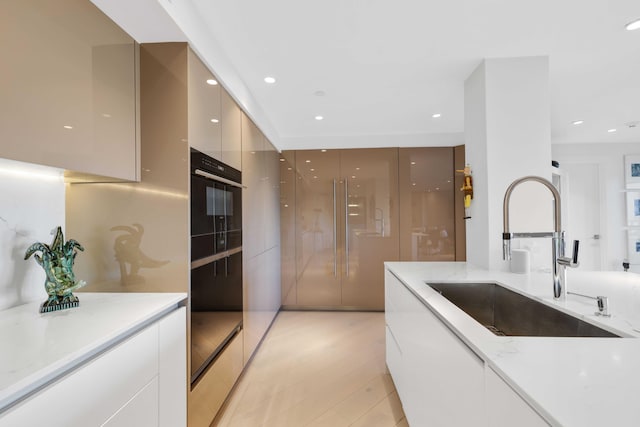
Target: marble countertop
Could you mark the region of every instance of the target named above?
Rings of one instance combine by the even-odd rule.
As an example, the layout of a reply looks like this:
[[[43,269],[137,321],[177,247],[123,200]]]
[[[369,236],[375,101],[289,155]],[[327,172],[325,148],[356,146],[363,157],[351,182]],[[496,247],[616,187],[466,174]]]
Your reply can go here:
[[[184,293],[79,293],[80,305],[76,308],[43,314],[39,313],[39,301],[0,311],[0,413],[21,399],[61,376],[177,308],[188,296]]]
[[[386,267],[393,273],[460,338],[552,425],[569,427],[602,426],[640,426],[640,407],[637,403],[640,393],[640,330],[640,275],[621,272],[591,272],[576,270],[568,270],[568,290],[589,295],[608,296],[612,315],[609,319],[595,315],[596,307],[595,301],[571,295],[564,301],[553,300],[551,273],[517,274],[484,270],[465,263],[387,262]],[[623,338],[500,337],[494,335],[427,285],[427,281],[450,282],[494,282],[622,336]]]

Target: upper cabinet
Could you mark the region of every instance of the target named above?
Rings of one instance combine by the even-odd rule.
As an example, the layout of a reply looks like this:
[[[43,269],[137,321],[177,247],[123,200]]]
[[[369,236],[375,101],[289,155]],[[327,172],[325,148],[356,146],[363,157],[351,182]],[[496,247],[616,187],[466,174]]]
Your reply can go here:
[[[188,106],[189,110],[188,121],[189,145],[210,156],[220,160],[221,148],[221,113],[220,96],[221,88],[214,76],[200,60],[193,51],[189,50],[188,55]]]
[[[221,124],[222,139],[221,156],[220,160],[229,165],[239,170],[242,169],[241,129],[241,120],[242,112],[240,108],[224,88],[221,88],[221,115],[222,119]]]
[[[189,142],[190,146],[220,161],[241,171],[241,110],[225,89],[221,87],[217,79],[201,61],[190,49],[188,63],[189,135]]]
[[[62,0],[54,2],[43,0],[7,0],[2,2],[2,12],[0,16],[0,52],[3,58],[0,87],[0,157],[53,166],[80,172],[136,181],[139,175],[139,161],[136,128],[136,70],[137,46],[133,39],[129,36],[90,2],[85,0]]]

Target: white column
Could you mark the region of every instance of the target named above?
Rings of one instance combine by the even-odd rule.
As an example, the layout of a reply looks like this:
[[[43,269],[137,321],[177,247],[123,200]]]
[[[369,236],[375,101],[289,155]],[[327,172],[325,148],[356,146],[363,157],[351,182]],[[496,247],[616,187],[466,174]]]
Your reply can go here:
[[[467,221],[467,262],[486,268],[507,270],[508,264],[502,261],[503,198],[508,185],[521,176],[536,175],[550,179],[551,161],[548,57],[525,57],[527,58],[485,59],[465,82],[465,131],[466,159],[473,172],[474,196],[470,212],[472,218]],[[552,231],[551,193],[541,185],[527,183],[514,192],[511,201],[511,231]]]

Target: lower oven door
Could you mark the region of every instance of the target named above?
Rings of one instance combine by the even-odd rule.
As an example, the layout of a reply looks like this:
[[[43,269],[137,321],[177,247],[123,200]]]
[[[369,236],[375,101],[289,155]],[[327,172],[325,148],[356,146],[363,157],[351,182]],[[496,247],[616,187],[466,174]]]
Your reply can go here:
[[[243,305],[242,282],[242,251],[239,250],[201,266],[191,270],[191,382],[194,383],[238,332],[242,329],[242,311]]]

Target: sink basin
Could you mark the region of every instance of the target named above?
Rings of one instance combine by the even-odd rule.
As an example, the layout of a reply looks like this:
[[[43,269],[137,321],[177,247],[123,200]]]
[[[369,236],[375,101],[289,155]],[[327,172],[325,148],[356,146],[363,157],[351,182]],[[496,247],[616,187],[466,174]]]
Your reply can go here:
[[[426,283],[444,297],[469,315],[496,335],[513,336],[575,337],[619,337],[619,336],[532,299],[505,288],[495,283]]]

